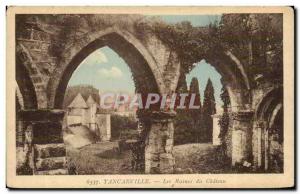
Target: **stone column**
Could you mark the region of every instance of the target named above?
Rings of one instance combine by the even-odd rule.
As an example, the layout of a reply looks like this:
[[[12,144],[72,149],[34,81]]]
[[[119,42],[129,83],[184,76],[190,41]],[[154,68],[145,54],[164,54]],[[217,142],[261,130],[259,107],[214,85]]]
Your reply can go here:
[[[17,147],[20,147],[24,145],[24,139],[23,130],[24,132],[23,122],[19,120],[19,116],[17,114],[16,119],[16,143]]]
[[[232,114],[233,121],[232,142],[232,166],[235,166],[236,164],[240,164],[245,161],[252,163],[252,130],[253,125],[252,124],[253,112],[251,111],[245,110],[247,111],[242,111],[236,112]]]
[[[219,137],[221,130],[221,128],[219,124],[219,120],[221,117],[221,115],[217,114],[213,115],[212,114],[213,122],[213,134],[212,141],[213,145],[221,145],[221,139]]]
[[[33,174],[38,175],[48,175],[66,174],[68,173],[66,163],[66,151],[63,139],[62,127],[62,123],[64,115],[64,111],[60,110],[25,110],[20,112],[20,119],[23,123],[25,130],[25,147],[28,151],[27,156],[29,156],[28,161],[29,165],[32,169]]]
[[[175,161],[172,151],[173,149],[173,144],[174,132],[173,119],[176,114],[169,112],[153,112],[150,116],[150,125],[148,135],[146,139],[145,154],[145,172],[149,174],[173,173]]]
[[[269,139],[269,131],[266,127],[264,130],[264,151],[263,149],[264,157],[264,169],[266,172],[269,168],[269,156],[270,152]]]
[[[264,142],[264,133],[265,125],[263,121],[256,121],[255,126],[254,124],[254,129],[252,137],[253,153],[253,162],[254,166],[256,169],[260,169],[262,167],[263,163],[263,156],[264,150],[263,152]]]

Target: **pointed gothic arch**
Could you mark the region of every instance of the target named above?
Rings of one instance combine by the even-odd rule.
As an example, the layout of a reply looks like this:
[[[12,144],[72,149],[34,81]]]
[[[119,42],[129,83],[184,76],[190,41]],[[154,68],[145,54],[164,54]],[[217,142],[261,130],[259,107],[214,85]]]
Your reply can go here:
[[[66,87],[74,71],[87,56],[97,49],[106,46],[108,46],[122,57],[129,66],[132,72],[137,91],[142,93],[155,92],[160,93],[164,91],[164,87],[162,74],[159,71],[156,63],[154,59],[144,46],[131,34],[127,32],[115,28],[111,28],[103,31],[95,32],[90,33],[80,40],[72,43],[65,48],[67,48],[64,54],[60,64],[54,71],[48,83],[48,98],[50,107],[61,108]]]

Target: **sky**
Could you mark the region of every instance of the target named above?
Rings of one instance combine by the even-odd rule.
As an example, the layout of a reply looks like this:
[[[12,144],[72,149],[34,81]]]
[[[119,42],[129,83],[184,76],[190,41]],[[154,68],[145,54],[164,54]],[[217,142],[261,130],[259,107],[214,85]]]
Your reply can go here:
[[[201,98],[201,102],[203,103],[204,97],[204,92],[208,79],[211,79],[214,89],[214,93],[216,104],[221,105],[219,106],[223,105],[223,103],[220,98],[221,90],[222,89],[221,76],[216,70],[214,67],[202,60],[202,61],[196,64],[195,65],[194,69],[188,74],[186,76],[186,80],[188,87],[189,88],[192,78],[195,77],[198,79],[199,85],[200,94]]]
[[[91,85],[98,89],[101,92],[126,92],[131,94],[134,93],[135,89],[131,71],[129,67],[126,63],[118,54],[108,47],[103,47],[95,51],[88,56],[77,68],[74,72],[70,80],[68,85],[71,86],[83,84]]]
[[[87,57],[77,68],[74,72],[69,82],[68,86],[80,85],[84,84],[91,85],[98,89],[100,92],[123,92],[133,94],[135,90],[134,83],[132,79],[132,74],[127,64],[118,54],[108,47],[103,47],[96,50]],[[204,91],[208,78],[211,78],[215,91],[215,97],[217,105],[222,105],[220,98],[220,94],[222,86],[220,80],[221,76],[212,66],[204,61],[200,61],[196,66],[186,77],[186,80],[189,87],[192,78],[197,76],[199,83],[200,91],[202,102]],[[161,16],[153,16],[161,18],[164,21],[172,24],[184,21],[190,21],[193,26],[204,26],[220,20],[221,15],[185,15],[181,16],[175,15],[165,15]],[[147,17],[153,17],[152,15]]]
[[[192,25],[196,27],[199,26],[206,26],[210,24],[210,23],[214,23],[216,21],[220,21],[221,17],[221,15],[152,15],[148,15],[148,17],[156,17],[161,19],[166,22],[171,24],[175,24],[184,21],[189,21]]]

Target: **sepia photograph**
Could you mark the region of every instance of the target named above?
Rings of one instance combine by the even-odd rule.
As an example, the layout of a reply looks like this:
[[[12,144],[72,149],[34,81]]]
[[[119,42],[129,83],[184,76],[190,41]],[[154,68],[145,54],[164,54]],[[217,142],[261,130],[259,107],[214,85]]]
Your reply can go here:
[[[8,29],[7,66],[7,112],[10,116],[7,120],[7,172],[8,186],[15,188],[206,188],[270,188],[294,186],[294,82],[293,9],[289,7],[178,7],[31,7],[8,7],[7,18],[10,22]]]

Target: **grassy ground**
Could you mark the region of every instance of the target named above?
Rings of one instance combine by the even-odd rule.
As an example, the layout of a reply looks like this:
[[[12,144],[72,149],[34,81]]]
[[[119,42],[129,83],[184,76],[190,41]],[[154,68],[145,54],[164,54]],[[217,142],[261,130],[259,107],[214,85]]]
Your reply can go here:
[[[85,146],[79,149],[76,149],[71,147],[67,147],[67,153],[69,166],[69,170],[73,171],[74,174],[82,174],[80,175],[87,174],[128,174],[132,173],[131,170],[131,155],[130,151],[125,151],[122,153],[120,153],[116,150],[117,146],[117,142],[100,142],[102,143],[93,144]]]
[[[79,149],[76,149],[69,146],[67,148],[67,152],[69,164],[69,167],[73,173],[80,174],[132,174],[131,167],[131,151],[125,151],[120,154],[117,150],[117,142],[100,142],[102,143],[93,144],[85,146]],[[224,165],[225,160],[221,160],[215,147],[210,144],[187,144],[175,146],[174,149],[175,163],[176,173],[225,173],[231,170],[225,166],[231,166],[228,164]]]
[[[175,173],[199,173],[203,174],[208,173],[227,173],[231,171],[230,167],[230,163],[222,158],[218,152],[217,147],[211,144],[207,143],[200,144],[187,144],[175,146],[173,151],[175,158],[175,169],[178,171]]]

